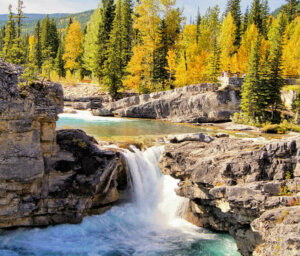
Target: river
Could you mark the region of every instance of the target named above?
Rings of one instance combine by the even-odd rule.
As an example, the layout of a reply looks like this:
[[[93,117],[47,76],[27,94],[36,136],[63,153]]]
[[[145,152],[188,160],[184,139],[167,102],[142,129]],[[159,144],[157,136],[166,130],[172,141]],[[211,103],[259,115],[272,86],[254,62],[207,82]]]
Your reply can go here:
[[[226,234],[217,234],[201,228],[194,226],[181,218],[181,213],[187,205],[186,199],[177,196],[174,191],[178,181],[168,176],[162,175],[158,166],[158,162],[163,146],[154,146],[142,152],[134,147],[131,151],[125,149],[124,154],[130,168],[132,187],[132,201],[115,206],[104,214],[97,216],[86,217],[82,223],[77,225],[60,225],[46,228],[22,229],[11,231],[2,231],[0,235],[0,255],[7,256],[127,256],[131,255],[138,256],[238,256],[236,244],[232,237]],[[92,135],[111,136],[118,131],[118,137],[122,131],[128,130],[124,136],[131,134],[131,126],[136,127],[136,131],[140,131],[139,135],[180,133],[196,131],[196,129],[178,125],[140,120],[136,121],[124,119],[96,118],[80,115],[75,118],[68,116],[62,116],[58,123],[58,128],[69,126],[73,128],[80,128]],[[97,130],[103,132],[105,125],[108,130],[100,135]]]

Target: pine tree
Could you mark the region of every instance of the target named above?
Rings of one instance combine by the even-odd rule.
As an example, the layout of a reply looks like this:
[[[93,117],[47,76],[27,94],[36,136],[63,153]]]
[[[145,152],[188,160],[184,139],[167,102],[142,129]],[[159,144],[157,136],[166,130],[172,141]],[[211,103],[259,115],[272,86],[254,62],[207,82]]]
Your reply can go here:
[[[42,20],[41,25],[41,37],[42,53],[43,51],[47,54],[45,56],[43,53],[43,58],[46,59],[48,58],[48,51],[50,51],[50,54],[52,59],[56,58],[56,56],[59,44],[59,40],[57,30],[56,24],[54,20],[55,19],[50,20],[48,14],[45,19]]]
[[[199,43],[200,31],[201,20],[201,16],[200,11],[198,6],[198,10],[196,19],[196,23],[197,29],[196,36],[197,44]]]
[[[249,7],[247,6],[246,10],[243,16],[242,26],[241,31],[242,29],[241,33],[244,34],[246,31],[248,27],[249,19]]]
[[[43,60],[42,59],[42,52],[41,35],[41,30],[40,21],[38,20],[37,24],[36,24],[34,36],[33,54],[33,61],[34,65],[38,68],[39,71],[41,69]]]
[[[65,66],[65,63],[63,59],[64,49],[62,48],[64,48],[62,43],[61,41],[58,49],[57,54],[55,61],[55,69],[57,73],[59,76],[60,77],[65,77],[66,74],[64,66]]]
[[[215,34],[212,39],[212,49],[208,62],[207,71],[208,69],[208,80],[214,83],[216,83],[220,74],[220,48],[218,44],[217,37]]]
[[[232,17],[233,17],[236,28],[235,35],[235,46],[239,46],[241,38],[241,15],[240,0],[228,0],[226,12],[226,16],[229,13],[231,13]]]
[[[267,39],[268,29],[268,23],[269,11],[269,7],[268,0],[263,0],[261,4],[261,16],[262,20],[261,29],[260,31],[265,38]]]
[[[0,57],[2,52],[3,51],[4,43],[5,33],[6,29],[5,25],[1,27],[0,32]]]
[[[25,8],[23,4],[23,1],[22,0],[18,0],[18,2],[17,15],[15,17],[17,25],[17,38],[21,38],[21,32],[23,24],[23,19],[26,18],[24,15],[23,9]]]
[[[108,56],[105,62],[105,72],[104,83],[107,88],[109,93],[113,98],[117,98],[118,92],[122,85],[122,79],[124,74],[124,70],[125,66],[122,58],[123,47],[122,40],[122,2],[121,0],[117,0],[114,20],[112,26],[112,31],[111,31],[107,49]]]
[[[241,108],[244,113],[248,116],[254,120],[263,116],[265,109],[265,92],[262,88],[261,72],[260,68],[260,43],[261,39],[257,38],[252,48],[248,66],[248,71],[246,76],[245,81],[242,86],[242,93]]]
[[[13,46],[14,43],[16,38],[16,34],[15,23],[13,18],[12,7],[13,6],[9,5],[9,12],[8,19],[6,27],[5,35],[4,40],[3,53],[2,55],[5,60],[8,61],[12,62],[11,53]]]
[[[95,60],[96,60],[96,66],[94,72],[95,76],[98,78],[99,82],[104,78],[105,61],[107,60],[107,50],[108,44],[110,37],[110,33],[112,29],[112,26],[115,14],[115,9],[114,0],[102,0],[102,2],[101,15],[102,19],[99,25],[98,34],[97,44],[96,47],[97,47]]]
[[[122,45],[123,43],[122,59],[126,67],[132,57],[133,39],[133,21],[132,17],[133,13],[133,1],[131,0],[124,0],[122,7],[121,13],[122,19]]]
[[[101,16],[101,9],[99,6],[94,12],[92,15],[90,20],[87,26],[87,32],[84,38],[83,51],[83,58],[82,56],[83,64],[84,68],[89,71],[94,73],[95,75],[97,68],[97,60],[96,62],[97,54],[97,43],[99,35],[99,27],[102,19]]]
[[[268,104],[271,108],[272,112],[272,119],[274,114],[281,102],[281,90],[284,84],[284,81],[282,77],[282,58],[283,44],[282,46],[284,32],[285,28],[285,23],[284,16],[280,14],[277,24],[275,24],[273,28],[270,32],[270,37],[271,45],[269,58],[268,63],[268,73],[267,80],[269,89],[268,94],[270,97]]]
[[[253,0],[249,16],[249,24],[255,24],[259,30],[261,34],[263,30],[262,27],[262,22],[263,24],[262,17],[262,8],[261,1],[259,0]]]
[[[168,55],[168,40],[167,27],[164,19],[163,19],[160,24],[159,29],[160,40],[154,54],[154,64],[153,77],[153,81],[155,85],[161,85],[161,89],[165,91],[165,85],[168,78],[168,73],[166,68],[168,65],[167,57]]]
[[[296,0],[286,0],[287,4],[284,6],[283,11],[286,15],[289,23],[296,18],[298,7],[298,1]]]

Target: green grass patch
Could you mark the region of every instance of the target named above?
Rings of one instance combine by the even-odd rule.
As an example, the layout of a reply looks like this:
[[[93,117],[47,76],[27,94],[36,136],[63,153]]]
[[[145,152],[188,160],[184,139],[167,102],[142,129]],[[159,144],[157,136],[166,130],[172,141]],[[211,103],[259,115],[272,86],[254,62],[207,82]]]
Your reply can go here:
[[[285,91],[291,91],[300,92],[300,85],[286,85],[288,86],[284,86],[282,90]]]

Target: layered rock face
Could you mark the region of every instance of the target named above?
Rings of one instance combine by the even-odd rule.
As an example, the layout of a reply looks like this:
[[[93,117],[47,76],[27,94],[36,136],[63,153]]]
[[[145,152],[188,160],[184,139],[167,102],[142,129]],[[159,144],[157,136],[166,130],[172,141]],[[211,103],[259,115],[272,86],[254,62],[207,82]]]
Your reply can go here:
[[[300,255],[300,227],[299,218],[300,208],[299,204],[300,200],[299,192],[300,188],[300,139],[270,143],[262,145],[249,141],[228,138],[210,139],[205,136],[198,136],[199,140],[195,141],[181,139],[179,144],[177,139],[167,146],[160,160],[160,165],[162,172],[180,180],[179,186],[176,192],[180,196],[190,198],[189,210],[186,219],[197,225],[219,231],[229,232],[235,239],[242,255]],[[196,136],[186,136],[190,138]]]
[[[127,184],[127,173],[122,156],[118,153],[100,150],[96,145],[96,141],[89,137],[83,131],[60,131],[56,134],[56,124],[57,116],[63,109],[63,93],[61,85],[47,82],[43,83],[37,82],[29,86],[23,87],[18,86],[18,77],[22,71],[21,67],[11,65],[0,59],[0,228],[7,228],[23,226],[43,226],[62,223],[79,223],[84,216],[98,209],[108,206],[119,199],[119,192],[123,191]]]
[[[238,91],[228,89],[220,90],[217,85],[211,84],[199,84],[175,89],[170,91],[160,92],[144,95],[126,98],[109,104],[105,107],[93,111],[94,115],[107,116],[112,116],[116,114],[122,117],[141,118],[158,119],[169,120],[175,122],[217,122],[230,120],[230,116],[239,111],[240,99]]]

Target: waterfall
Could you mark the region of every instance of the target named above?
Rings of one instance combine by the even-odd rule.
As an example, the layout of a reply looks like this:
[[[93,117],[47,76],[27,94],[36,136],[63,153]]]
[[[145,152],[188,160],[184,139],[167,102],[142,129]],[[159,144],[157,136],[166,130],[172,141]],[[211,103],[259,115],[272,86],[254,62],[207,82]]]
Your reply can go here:
[[[123,154],[127,160],[131,174],[132,186],[132,201],[128,203],[114,207],[102,215],[86,217],[82,223],[77,225],[62,225],[40,229],[22,229],[0,233],[0,255],[7,256],[84,256],[189,256],[214,256],[237,255],[236,246],[232,238],[228,235],[215,234],[206,230],[196,227],[182,219],[177,211],[187,203],[186,199],[177,196],[174,191],[177,185],[178,181],[168,176],[163,176],[159,170],[158,161],[164,147],[152,147],[143,152],[134,148],[133,152],[127,151]]]

